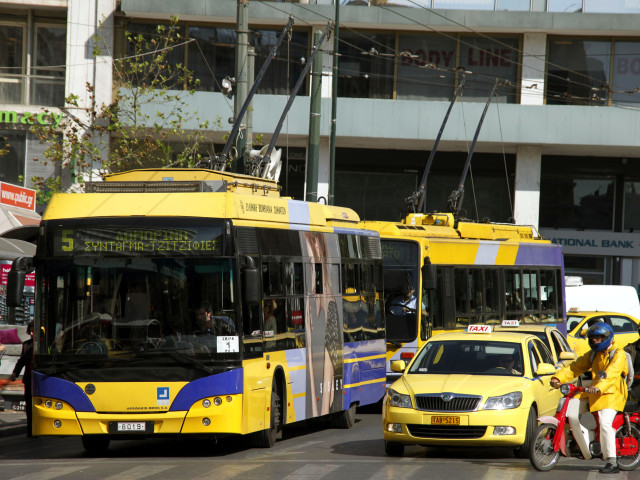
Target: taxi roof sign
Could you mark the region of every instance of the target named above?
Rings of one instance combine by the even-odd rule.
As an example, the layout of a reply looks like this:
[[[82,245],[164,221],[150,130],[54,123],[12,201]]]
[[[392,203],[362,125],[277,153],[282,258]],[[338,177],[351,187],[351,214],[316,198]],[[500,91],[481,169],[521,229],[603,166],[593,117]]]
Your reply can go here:
[[[501,326],[504,327],[519,327],[519,320],[504,320],[501,322]]]
[[[467,333],[491,333],[492,330],[491,325],[469,325],[467,328]]]

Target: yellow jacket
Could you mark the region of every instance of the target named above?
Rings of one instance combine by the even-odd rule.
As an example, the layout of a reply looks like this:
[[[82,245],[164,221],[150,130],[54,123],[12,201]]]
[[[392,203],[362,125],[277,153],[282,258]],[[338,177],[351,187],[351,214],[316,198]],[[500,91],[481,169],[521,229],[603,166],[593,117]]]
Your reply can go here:
[[[590,358],[592,351],[588,351],[569,365],[558,372],[556,376],[563,384],[590,370],[595,374],[603,370],[607,374],[606,378],[594,380],[590,386],[600,389],[601,394],[582,394],[588,395],[590,411],[594,412],[604,409],[614,409],[621,412],[624,408],[628,394],[626,382],[627,364],[626,356],[622,348],[618,348],[614,340],[606,351],[596,352],[592,363]],[[611,360],[609,355],[610,351],[617,348]]]

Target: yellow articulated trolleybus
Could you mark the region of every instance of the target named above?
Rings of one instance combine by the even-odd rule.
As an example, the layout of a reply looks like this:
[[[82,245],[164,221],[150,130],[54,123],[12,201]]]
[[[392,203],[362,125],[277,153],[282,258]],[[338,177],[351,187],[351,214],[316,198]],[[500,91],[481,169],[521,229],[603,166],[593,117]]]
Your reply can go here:
[[[563,297],[564,279],[561,247],[539,237],[533,228],[508,224],[456,222],[451,213],[437,214],[409,214],[403,222],[364,222],[363,227],[380,232],[384,266],[384,296],[388,366],[392,360],[410,360],[429,337],[446,331],[463,330],[470,324],[499,324],[506,320],[515,320],[526,323],[542,323],[554,325],[566,334]],[[392,380],[400,376],[388,370],[388,379]]]
[[[33,435],[80,435],[87,451],[106,450],[111,439],[190,434],[222,435],[251,433],[256,446],[271,447],[286,424],[327,414],[337,427],[352,427],[356,406],[380,401],[385,391],[385,330],[381,304],[382,260],[378,233],[360,228],[359,219],[352,210],[280,197],[275,181],[207,169],[136,170],[108,176],[107,181],[86,184],[86,193],[54,195],[42,219],[36,257],[17,260],[10,276],[10,296],[16,296],[25,271],[36,269],[36,325],[33,372]]]

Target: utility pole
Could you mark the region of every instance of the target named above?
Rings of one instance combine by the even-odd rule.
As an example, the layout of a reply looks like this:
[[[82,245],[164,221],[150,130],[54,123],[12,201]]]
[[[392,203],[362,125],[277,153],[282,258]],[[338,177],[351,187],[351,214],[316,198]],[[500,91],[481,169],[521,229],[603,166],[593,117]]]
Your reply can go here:
[[[247,73],[248,69],[248,51],[249,41],[248,18],[248,0],[237,0],[237,15],[235,61],[236,92],[234,99],[234,115],[238,115],[244,104],[247,97],[248,89]],[[238,173],[245,173],[245,160],[247,140],[247,132],[240,128],[237,138],[235,141],[237,153],[236,165],[234,170]]]
[[[249,155],[253,145],[252,109],[252,103],[251,101],[246,113],[246,126],[247,124],[246,133],[246,141],[245,150],[242,159],[243,164],[246,165]],[[249,92],[251,92],[254,86],[255,58],[256,56],[254,47],[250,46],[248,48],[248,82]]]
[[[310,107],[308,157],[306,175],[307,182],[305,200],[309,202],[317,202],[318,198],[318,176],[319,154],[320,122],[321,114],[321,86],[323,59],[321,55],[316,55],[313,59],[311,78]],[[317,29],[314,33],[314,44],[318,50],[321,47],[322,37],[322,32]]]
[[[338,76],[339,65],[338,64],[339,36],[339,22],[340,0],[335,0],[335,15],[334,38],[333,58],[332,77],[332,114],[331,123],[330,146],[330,160],[329,185],[328,204],[333,205],[335,202],[334,194],[335,184],[336,137],[337,121],[337,98]]]

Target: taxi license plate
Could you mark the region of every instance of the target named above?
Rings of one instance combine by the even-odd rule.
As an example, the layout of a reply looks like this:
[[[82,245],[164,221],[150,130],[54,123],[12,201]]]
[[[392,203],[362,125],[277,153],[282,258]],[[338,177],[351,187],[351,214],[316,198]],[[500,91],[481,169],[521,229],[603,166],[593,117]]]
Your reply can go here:
[[[136,422],[129,421],[125,422],[110,422],[109,429],[109,433],[153,433],[153,422],[144,422],[146,421]]]
[[[457,425],[460,425],[460,417],[456,416],[432,416],[431,419],[431,423],[434,424]]]

